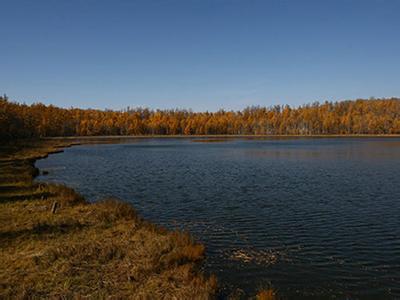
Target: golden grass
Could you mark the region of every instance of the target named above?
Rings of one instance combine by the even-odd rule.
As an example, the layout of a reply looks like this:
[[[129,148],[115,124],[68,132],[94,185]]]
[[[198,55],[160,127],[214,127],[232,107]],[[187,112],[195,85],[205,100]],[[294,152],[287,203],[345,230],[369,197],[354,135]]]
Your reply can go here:
[[[268,289],[263,289],[258,292],[256,296],[256,299],[259,300],[277,300],[278,298],[274,289],[270,288]]]
[[[130,205],[114,199],[107,199],[94,204],[89,204],[73,190],[65,186],[32,182],[34,178],[39,172],[33,165],[35,159],[46,157],[48,153],[58,151],[70,143],[57,140],[18,142],[0,147],[0,298],[75,298],[86,297],[90,298],[175,299],[209,299],[215,295],[217,286],[216,277],[206,277],[199,272],[198,263],[204,256],[204,246],[196,243],[188,234],[160,228],[141,219]]]

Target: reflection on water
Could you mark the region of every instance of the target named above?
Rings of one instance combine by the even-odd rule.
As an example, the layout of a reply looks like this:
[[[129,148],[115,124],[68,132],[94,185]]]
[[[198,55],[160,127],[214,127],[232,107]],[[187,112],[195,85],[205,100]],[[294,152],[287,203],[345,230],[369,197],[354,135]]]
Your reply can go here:
[[[228,139],[223,142],[195,143],[188,139],[152,139],[129,141],[123,144],[77,146],[38,162],[38,167],[50,170],[50,175],[39,179],[61,182],[71,185],[93,201],[111,195],[130,201],[146,219],[169,227],[187,230],[207,245],[206,270],[216,273],[227,292],[237,287],[252,295],[258,288],[272,284],[282,295],[292,298],[321,298],[334,297],[356,299],[397,298],[400,293],[400,139],[357,138],[337,139],[287,139]]]

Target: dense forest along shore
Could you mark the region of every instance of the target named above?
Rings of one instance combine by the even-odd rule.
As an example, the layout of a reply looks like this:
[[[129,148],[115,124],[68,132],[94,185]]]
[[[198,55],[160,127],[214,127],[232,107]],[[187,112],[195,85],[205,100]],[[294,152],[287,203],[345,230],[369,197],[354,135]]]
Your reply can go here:
[[[6,139],[40,137],[71,136],[98,136],[187,135],[335,135],[377,135],[400,134],[400,98],[365,99],[307,104],[297,107],[291,107],[287,105],[278,105],[270,107],[249,107],[239,111],[195,112],[188,110],[177,109],[163,110],[153,110],[146,108],[127,109],[118,111],[110,110],[84,109],[73,108],[67,109],[39,103],[29,105],[10,102],[8,97],[0,97],[0,139]]]

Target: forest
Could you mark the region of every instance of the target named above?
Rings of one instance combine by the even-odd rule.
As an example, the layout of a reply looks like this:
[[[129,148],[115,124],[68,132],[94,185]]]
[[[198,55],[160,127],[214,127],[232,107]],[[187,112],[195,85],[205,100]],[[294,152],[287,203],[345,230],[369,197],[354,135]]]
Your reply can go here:
[[[287,105],[280,105],[269,107],[254,106],[245,108],[241,111],[194,112],[189,110],[174,109],[168,110],[153,110],[145,108],[126,109],[122,111],[72,108],[66,109],[40,103],[29,105],[11,101],[5,95],[0,98],[0,139],[5,140],[23,138],[65,136],[135,135],[295,135],[336,135],[359,134],[400,134],[400,98],[362,99],[308,104],[293,108]]]

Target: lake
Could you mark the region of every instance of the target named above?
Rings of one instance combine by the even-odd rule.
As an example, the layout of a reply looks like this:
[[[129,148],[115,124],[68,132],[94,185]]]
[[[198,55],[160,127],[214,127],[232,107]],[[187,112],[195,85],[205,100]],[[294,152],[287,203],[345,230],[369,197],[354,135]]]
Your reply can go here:
[[[108,196],[114,196],[131,203],[145,219],[170,228],[185,229],[206,245],[207,253],[204,270],[216,274],[223,288],[222,296],[236,289],[239,294],[253,295],[258,289],[273,286],[283,297],[315,299],[327,298],[354,299],[400,298],[400,138],[288,138],[266,139],[231,139],[206,143],[188,138],[178,139],[166,138],[162,139],[132,139],[118,144],[84,145],[65,149],[65,153],[55,154],[36,163],[37,167],[50,171],[48,176],[40,176],[39,180],[64,183],[74,188],[93,202]]]

